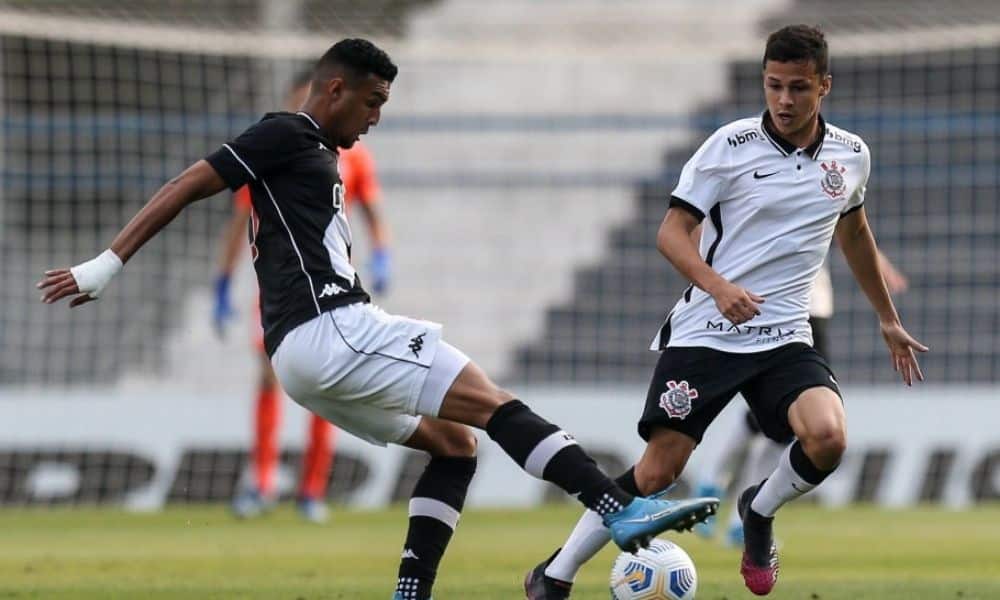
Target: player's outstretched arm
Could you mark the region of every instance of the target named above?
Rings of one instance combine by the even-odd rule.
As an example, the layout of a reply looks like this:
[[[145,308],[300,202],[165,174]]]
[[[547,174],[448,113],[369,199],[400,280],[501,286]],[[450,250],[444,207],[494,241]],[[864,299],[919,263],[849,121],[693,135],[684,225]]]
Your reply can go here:
[[[914,352],[926,352],[928,348],[908,334],[902,326],[882,273],[878,249],[862,207],[847,214],[837,223],[836,235],[841,249],[857,281],[878,315],[882,334],[890,351],[893,368],[900,373],[905,383],[911,386],[914,379],[924,381]]]
[[[765,302],[764,298],[728,281],[716,272],[701,256],[696,245],[694,232],[699,226],[698,218],[686,210],[671,206],[662,222],[657,237],[657,248],[678,270],[685,277],[695,285],[712,296],[721,314],[733,324],[740,324],[748,321],[761,314],[758,304]]]
[[[36,286],[43,291],[42,302],[49,304],[68,296],[77,295],[69,304],[74,307],[96,299],[111,280],[134,253],[171,221],[190,203],[215,194],[224,189],[226,185],[220,176],[205,160],[200,160],[164,185],[114,239],[110,248],[96,258],[68,269],[64,268],[46,271],[42,280]]]

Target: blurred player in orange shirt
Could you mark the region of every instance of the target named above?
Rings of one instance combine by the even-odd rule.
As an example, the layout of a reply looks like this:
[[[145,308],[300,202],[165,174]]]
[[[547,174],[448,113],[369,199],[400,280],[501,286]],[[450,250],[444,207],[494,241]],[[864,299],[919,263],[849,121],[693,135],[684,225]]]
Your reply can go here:
[[[255,418],[255,439],[252,451],[253,482],[250,487],[238,492],[233,502],[233,510],[241,519],[258,516],[272,506],[277,499],[275,479],[279,455],[277,436],[281,415],[281,394],[269,360],[264,351],[259,305],[254,304],[254,337],[260,360],[260,374],[257,390]],[[349,150],[339,149],[338,168],[344,185],[348,211],[353,203],[360,208],[368,227],[372,251],[369,273],[372,283],[371,288],[377,295],[387,292],[390,276],[389,233],[387,225],[380,212],[380,191],[371,154],[359,142]],[[297,496],[297,506],[302,516],[310,521],[323,522],[327,517],[325,494],[333,456],[335,432],[333,425],[312,413],[309,429],[309,440],[303,459]],[[213,323],[220,337],[224,334],[227,323],[235,314],[229,294],[231,275],[236,261],[247,244],[247,225],[253,216],[249,190],[244,186],[234,194],[234,214],[224,235],[218,275],[215,282],[215,303],[213,311]],[[308,94],[311,72],[306,72],[295,79],[285,103],[285,110],[296,111]]]

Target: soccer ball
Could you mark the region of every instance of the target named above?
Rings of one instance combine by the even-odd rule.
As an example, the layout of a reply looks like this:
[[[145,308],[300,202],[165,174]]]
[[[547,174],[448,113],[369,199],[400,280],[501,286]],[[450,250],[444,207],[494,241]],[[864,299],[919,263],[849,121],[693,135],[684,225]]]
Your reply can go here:
[[[655,538],[648,548],[640,550],[637,554],[622,552],[617,558],[612,569],[610,579],[611,600],[694,600],[697,587],[697,577],[695,567],[691,559],[682,548],[670,541]]]

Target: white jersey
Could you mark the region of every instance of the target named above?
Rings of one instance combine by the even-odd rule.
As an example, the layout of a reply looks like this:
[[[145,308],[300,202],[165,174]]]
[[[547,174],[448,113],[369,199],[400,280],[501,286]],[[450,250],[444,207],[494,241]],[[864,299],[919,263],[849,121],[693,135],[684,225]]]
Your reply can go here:
[[[760,315],[738,326],[723,318],[711,296],[692,285],[676,304],[652,344],[652,349],[698,346],[739,353],[758,352],[794,342],[813,343],[808,320],[811,288],[826,258],[839,217],[861,207],[870,170],[870,151],[860,137],[819,120],[823,133],[809,148],[798,149],[774,133],[766,112],[762,115],[726,124],[709,137],[684,167],[670,203],[705,219],[700,248],[701,256],[725,279],[765,298]]]
[[[810,317],[824,318],[828,319],[832,317],[834,312],[834,302],[832,280],[829,265],[827,261],[820,270],[814,283],[811,293],[808,312]]]

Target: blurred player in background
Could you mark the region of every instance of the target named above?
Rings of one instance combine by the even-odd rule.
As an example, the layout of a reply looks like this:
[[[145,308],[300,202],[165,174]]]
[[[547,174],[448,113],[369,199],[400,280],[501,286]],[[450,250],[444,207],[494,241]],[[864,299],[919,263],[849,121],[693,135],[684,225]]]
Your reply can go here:
[[[684,166],[657,235],[657,248],[691,285],[674,305],[650,347],[660,352],[637,431],[647,444],[639,461],[618,482],[632,494],[651,494],[674,482],[712,422],[738,392],[742,395],[764,433],[775,442],[795,437],[767,478],[743,490],[737,502],[745,539],[740,570],[747,588],[756,595],[768,595],[776,583],[779,566],[773,535],[774,514],[785,504],[816,488],[837,468],[846,447],[846,421],[840,387],[824,357],[815,350],[808,322],[811,290],[835,235],[847,262],[877,316],[893,367],[907,384],[924,379],[914,353],[928,350],[904,330],[884,281],[876,244],[863,207],[871,165],[870,149],[858,136],[824,121],[820,114],[822,101],[832,88],[825,34],[815,28],[797,24],[770,34],[761,63],[766,109],[762,114],[728,123],[711,135]],[[562,548],[529,572],[524,583],[529,600],[566,599],[577,572],[608,541],[590,512],[584,514]],[[704,220],[706,229],[698,245],[691,237]]]
[[[254,440],[251,456],[253,467],[253,483],[237,493],[233,503],[233,511],[239,518],[257,517],[277,502],[276,477],[279,456],[278,433],[280,428],[282,397],[278,382],[264,348],[263,330],[260,321],[260,308],[255,298],[253,309],[253,326],[255,345],[261,361],[256,396]],[[390,274],[389,231],[380,209],[380,191],[373,158],[365,147],[357,143],[349,149],[340,149],[338,166],[344,186],[347,211],[353,205],[359,205],[367,225],[372,249],[370,271],[373,291],[380,296],[388,290]],[[307,446],[303,456],[297,493],[297,507],[304,518],[314,522],[324,522],[327,517],[325,497],[333,457],[336,431],[333,425],[318,415],[311,414]],[[230,299],[230,280],[236,261],[247,244],[247,225],[253,212],[249,188],[245,186],[235,192],[233,216],[224,234],[218,274],[215,283],[214,326],[219,336],[224,336],[226,326],[235,313]],[[303,105],[308,95],[312,71],[303,71],[295,77],[284,103],[286,111],[296,111]]]
[[[762,434],[760,427],[750,411],[746,411],[729,435],[721,437],[723,446],[713,459],[703,466],[695,494],[722,497],[728,487],[740,490],[767,477],[774,469],[783,451],[793,440],[792,436],[780,441],[774,441]],[[829,338],[827,330],[834,311],[834,296],[828,261],[819,272],[810,297],[809,322],[813,335],[813,347],[825,358],[829,357]],[[904,293],[908,287],[908,279],[879,251],[879,261],[888,291],[892,294]],[[742,547],[744,541],[742,521],[734,500],[734,506],[730,512],[724,540],[728,546]],[[694,532],[704,538],[713,538],[716,532],[716,518],[712,517],[694,527]],[[725,475],[726,467],[733,464],[737,456],[745,453],[742,470]],[[700,226],[696,234],[700,237]]]
[[[339,148],[348,148],[377,124],[398,70],[387,54],[365,39],[345,39],[332,46],[316,63],[307,100],[297,113],[270,113],[241,134],[163,185],[99,256],[73,267],[47,270],[37,285],[47,305],[71,296],[70,308],[96,300],[127,261],[190,204],[228,189],[250,186],[253,214],[251,221],[252,255],[259,284],[266,350],[283,389],[298,403],[374,445],[397,444],[429,453],[430,459],[415,487],[409,503],[409,519],[393,600],[429,600],[440,562],[457,525],[477,463],[477,439],[469,427],[482,428],[521,469],[537,478],[554,483],[600,517],[602,529],[624,550],[634,551],[665,530],[685,530],[716,511],[718,498],[675,500],[639,497],[605,474],[569,433],[549,422],[497,385],[462,352],[442,339],[440,324],[388,314],[373,306],[351,261],[352,233],[344,212],[344,190],[337,166]],[[438,276],[431,276],[426,284],[433,288]]]

